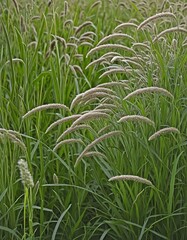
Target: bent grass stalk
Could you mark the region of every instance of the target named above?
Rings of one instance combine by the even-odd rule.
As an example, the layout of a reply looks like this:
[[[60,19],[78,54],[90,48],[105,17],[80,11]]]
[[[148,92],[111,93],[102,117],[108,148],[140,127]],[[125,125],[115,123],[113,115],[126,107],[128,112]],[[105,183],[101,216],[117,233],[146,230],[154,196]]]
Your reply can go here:
[[[118,82],[112,82],[114,81],[103,83],[96,86],[99,87],[105,87],[105,88],[109,87],[113,87],[117,86],[122,87],[128,87],[128,83],[127,85],[128,81],[128,80],[125,82],[120,81]]]
[[[176,17],[173,13],[169,12],[162,12],[164,13],[159,13],[152,16],[143,21],[137,28],[137,30],[141,29],[142,28],[146,25],[154,20],[159,19],[165,17],[172,17],[176,19]]]
[[[138,48],[142,47],[148,49],[146,50],[150,50],[150,46],[144,43],[134,43],[132,46],[132,48]]]
[[[24,119],[29,116],[37,112],[50,109],[63,109],[69,111],[69,108],[63,104],[52,103],[50,104],[41,105],[39,106],[34,108],[26,113],[22,118]]]
[[[155,126],[155,125],[154,121],[153,121],[146,117],[138,115],[128,115],[126,116],[125,116],[121,118],[117,121],[118,123],[130,121],[134,121],[138,122],[140,121],[141,123],[141,121],[149,124],[153,126]]]
[[[11,131],[3,131],[3,133],[1,128],[1,130],[2,134],[1,132],[0,138],[2,138],[2,139],[6,137],[12,142],[15,144],[17,144],[24,152],[26,151],[26,147],[23,141],[22,141],[13,134],[9,132]]]
[[[148,140],[151,141],[164,134],[171,133],[175,133],[180,134],[180,132],[177,128],[171,127],[166,127],[168,128],[164,128],[156,132],[152,135],[150,136]]]
[[[91,5],[90,10],[91,10],[97,6],[103,3],[99,0],[100,1],[97,1]]]
[[[92,157],[93,156],[106,158],[106,156],[104,154],[97,151],[91,151],[86,153],[85,153],[84,157]]]
[[[83,122],[90,120],[93,121],[91,120],[102,118],[107,118],[110,116],[107,114],[102,112],[96,111],[90,111],[92,112],[84,113],[86,114],[80,116],[77,120],[74,121],[71,127],[73,127]]]
[[[102,99],[108,97],[106,98],[115,99],[120,99],[116,96],[105,92],[94,92],[96,93],[91,93],[86,95],[83,97],[82,98],[80,102],[81,103],[88,102],[88,101],[96,98],[98,99]]]
[[[68,121],[74,120],[80,117],[82,115],[80,114],[76,114],[71,116],[65,117],[54,122],[47,128],[45,133],[47,133],[52,129],[57,126]]]
[[[129,28],[130,27],[137,28],[138,26],[139,25],[129,22],[125,23],[123,23],[118,25],[114,30],[115,31],[117,31],[122,28]]]
[[[121,44],[102,44],[104,45],[100,45],[92,49],[87,53],[86,57],[87,57],[92,54],[100,50],[107,49],[111,48],[124,50],[134,54],[136,54],[134,50],[128,47]]]
[[[63,145],[66,144],[79,143],[84,144],[82,140],[81,139],[77,139],[71,138],[72,139],[67,139],[60,142],[53,148],[53,151],[55,151]]]
[[[88,90],[83,93],[83,97],[89,94],[91,94],[97,92],[104,92],[112,94],[116,93],[114,91],[104,87],[100,86],[97,86]]]
[[[88,26],[91,26],[95,29],[96,28],[94,24],[92,23],[94,22],[88,21],[85,22],[78,27],[77,28],[75,32],[76,35],[84,28]]]
[[[153,42],[155,42],[160,38],[167,33],[176,32],[181,32],[187,34],[187,29],[185,29],[181,27],[174,27],[167,29],[158,34],[153,40]]]
[[[72,101],[71,105],[70,106],[70,110],[71,110],[78,104],[83,101],[87,101],[89,99],[97,97],[113,97],[109,94],[115,94],[115,92],[114,91],[107,88],[101,87],[99,87],[97,86],[77,95]]]
[[[163,88],[157,87],[147,87],[145,88],[141,88],[134,91],[127,95],[123,100],[126,100],[132,97],[136,96],[140,94],[147,93],[160,93],[164,95],[173,99],[174,99],[174,97],[170,92]]]
[[[114,181],[118,180],[131,181],[142,183],[148,185],[153,186],[152,182],[144,178],[134,175],[120,175],[112,177],[107,181]]]
[[[125,73],[132,72],[132,68],[128,67],[124,68],[121,68],[111,69],[103,73],[99,78],[100,79],[111,74],[121,73]]]
[[[93,110],[99,110],[103,108],[106,109],[111,109],[116,108],[118,107],[114,104],[111,104],[107,103],[109,104],[105,103],[101,103]]]
[[[76,168],[78,164],[84,155],[94,146],[100,142],[104,140],[113,136],[116,136],[122,134],[122,132],[120,131],[114,131],[107,133],[103,135],[96,139],[88,145],[87,146],[79,156],[76,161],[75,164],[74,168],[75,166]]]
[[[131,36],[127,34],[119,33],[114,33],[112,34],[111,34],[105,37],[98,42],[97,46],[100,46],[98,45],[102,44],[107,41],[115,38],[128,38],[130,40],[135,41],[135,39]]]
[[[107,58],[101,57],[98,59],[94,60],[87,65],[85,69],[87,69],[92,66],[102,62],[107,60],[105,59]]]
[[[74,127],[70,127],[61,134],[56,141],[57,142],[58,142],[68,134],[76,131],[82,129],[88,129],[93,130],[91,127],[91,126],[84,124],[80,125],[78,125]]]

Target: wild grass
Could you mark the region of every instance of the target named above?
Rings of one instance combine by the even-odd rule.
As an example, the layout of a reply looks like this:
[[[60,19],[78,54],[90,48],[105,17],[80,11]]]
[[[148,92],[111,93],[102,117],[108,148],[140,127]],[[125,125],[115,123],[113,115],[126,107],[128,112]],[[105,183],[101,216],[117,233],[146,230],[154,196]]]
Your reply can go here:
[[[187,152],[186,147],[187,127],[186,94],[187,90],[186,5],[185,0],[175,1],[93,1],[78,0],[60,1],[13,1],[7,0],[0,3],[1,52],[0,57],[0,155],[0,240],[59,239],[76,240],[109,239],[162,239],[185,240],[187,235]]]

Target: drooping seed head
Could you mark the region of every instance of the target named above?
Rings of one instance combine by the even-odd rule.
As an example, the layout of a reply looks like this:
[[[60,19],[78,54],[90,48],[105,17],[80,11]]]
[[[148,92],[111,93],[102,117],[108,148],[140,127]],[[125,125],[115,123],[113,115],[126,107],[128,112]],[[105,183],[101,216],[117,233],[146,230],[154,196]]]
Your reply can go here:
[[[62,146],[66,144],[79,143],[83,144],[83,141],[81,139],[77,139],[71,138],[72,139],[67,139],[60,142],[54,147],[53,151],[55,151],[61,147]]]
[[[91,49],[87,54],[86,57],[87,57],[92,54],[100,50],[112,48],[116,49],[120,49],[130,52],[134,54],[136,54],[134,50],[133,49],[128,47],[121,44],[104,44],[102,45],[96,46],[96,47]]]
[[[82,115],[76,120],[73,122],[72,127],[73,127],[81,123],[90,120],[88,121],[92,120],[91,121],[95,119],[105,118],[109,118],[109,115],[98,110],[99,111],[91,111]]]
[[[105,134],[96,139],[88,145],[86,147],[83,151],[78,157],[75,163],[75,167],[76,167],[84,155],[94,146],[100,142],[104,140],[113,136],[116,136],[122,134],[122,132],[120,131],[112,131],[110,132]]]
[[[96,156],[97,157],[101,157],[106,158],[106,156],[104,154],[97,151],[91,151],[86,153],[85,153],[84,157],[92,157]]]
[[[152,182],[144,178],[134,175],[120,175],[112,177],[107,181],[114,181],[118,180],[131,181],[142,183],[148,185],[153,186]]]
[[[49,132],[50,130],[59,125],[68,121],[74,120],[80,117],[82,115],[80,114],[76,114],[71,116],[65,117],[54,122],[48,127],[45,133]]]
[[[16,144],[24,151],[26,151],[26,147],[23,141],[18,138],[17,136],[20,136],[21,134],[17,132],[12,130],[8,130],[6,129],[0,128],[0,133],[1,133],[0,137],[2,138],[6,138],[5,137],[9,139],[9,140],[15,144]]]
[[[142,122],[141,121],[149,124],[153,126],[156,124],[153,122],[153,121],[146,117],[138,115],[129,115],[125,116],[121,118],[117,121],[119,123],[129,121],[138,121]]]
[[[97,46],[98,46],[109,40],[116,38],[126,38],[132,40],[130,41],[135,41],[135,39],[131,36],[127,34],[119,33],[115,33],[111,34],[105,37],[98,42]]]
[[[76,35],[84,28],[88,26],[91,26],[95,29],[96,28],[92,21],[87,21],[83,23],[79,26],[77,28],[75,32]]]
[[[61,134],[56,141],[57,143],[68,134],[76,131],[82,129],[86,129],[93,130],[90,125],[82,124],[81,125],[77,125],[74,127],[70,126],[72,127],[70,127]]]
[[[174,97],[170,92],[163,88],[155,87],[147,87],[145,88],[141,88],[134,91],[127,95],[127,96],[123,99],[126,100],[134,96],[136,96],[143,93],[160,93],[164,95],[173,99]]]
[[[137,28],[137,30],[141,29],[142,28],[146,25],[154,20],[159,19],[165,17],[172,17],[176,19],[176,17],[173,13],[169,12],[161,12],[163,13],[159,13],[152,16],[143,21]]]
[[[46,104],[38,106],[27,112],[22,118],[24,119],[29,116],[33,114],[34,113],[45,110],[52,109],[63,109],[69,111],[69,108],[63,104],[52,103],[50,104]]]
[[[139,25],[129,22],[125,23],[122,23],[117,26],[114,30],[115,31],[117,31],[122,28],[126,28],[130,27],[137,28],[138,26]]]
[[[180,132],[177,128],[171,127],[166,127],[168,128],[164,128],[156,132],[152,135],[150,136],[148,140],[151,141],[164,134],[171,133],[175,133],[180,134]]]
[[[159,39],[164,35],[167,33],[176,32],[181,32],[187,34],[187,30],[181,27],[174,27],[167,29],[158,34],[153,40],[153,42],[157,41]]]
[[[121,73],[125,73],[132,72],[132,68],[131,67],[128,67],[124,68],[119,68],[111,69],[103,73],[99,78],[100,79],[103,77],[107,76],[111,74]]]

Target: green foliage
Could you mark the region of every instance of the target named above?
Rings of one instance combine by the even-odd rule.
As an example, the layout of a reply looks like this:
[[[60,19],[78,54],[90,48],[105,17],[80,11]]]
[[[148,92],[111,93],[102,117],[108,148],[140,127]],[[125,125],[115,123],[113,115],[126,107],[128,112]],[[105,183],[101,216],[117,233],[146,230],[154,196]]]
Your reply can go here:
[[[72,1],[13,1],[8,0],[0,3],[1,14],[0,19],[1,38],[0,71],[0,151],[1,155],[0,202],[0,240],[11,239],[70,239],[84,240],[105,239],[164,239],[183,240],[187,235],[187,178],[186,152],[187,123],[186,119],[187,61],[187,30],[186,19],[187,7],[184,1],[104,1]],[[34,187],[27,189],[21,183],[18,166],[18,159],[25,159],[34,181]],[[141,28],[140,24],[161,11],[173,13],[151,19]],[[163,33],[160,38],[156,38],[163,30],[179,27],[172,31]],[[44,106],[27,116],[26,113],[37,106]],[[55,107],[54,103],[67,105],[67,108]],[[107,181],[116,175],[117,181]],[[103,39],[103,43],[98,43]]]

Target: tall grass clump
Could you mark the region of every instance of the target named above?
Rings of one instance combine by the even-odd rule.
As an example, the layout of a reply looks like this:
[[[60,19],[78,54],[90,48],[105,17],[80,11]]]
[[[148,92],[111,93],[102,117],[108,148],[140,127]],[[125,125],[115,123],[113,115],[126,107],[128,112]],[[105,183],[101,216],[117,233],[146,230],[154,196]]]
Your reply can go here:
[[[68,239],[112,239],[160,239],[185,240],[187,235],[187,198],[186,131],[187,48],[186,2],[182,1],[93,1],[78,0],[60,1],[13,1],[7,0],[0,3],[1,52],[0,57],[0,142],[1,164],[0,193],[0,240],[13,239]]]

